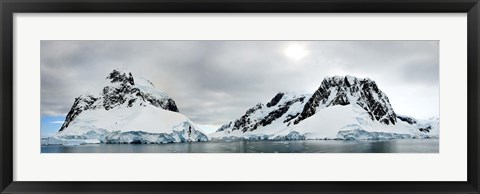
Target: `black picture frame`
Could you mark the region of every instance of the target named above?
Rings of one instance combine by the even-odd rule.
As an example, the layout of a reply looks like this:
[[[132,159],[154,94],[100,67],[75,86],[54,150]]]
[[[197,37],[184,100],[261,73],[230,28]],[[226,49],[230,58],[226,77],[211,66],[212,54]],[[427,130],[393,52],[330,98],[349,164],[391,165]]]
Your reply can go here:
[[[0,131],[0,193],[479,193],[479,139],[478,126],[480,74],[479,67],[479,18],[480,6],[478,0],[138,0],[0,0],[1,18],[1,50],[0,54],[1,64],[0,104],[1,108]],[[13,115],[14,111],[13,106],[14,99],[13,94],[14,85],[13,80],[13,13],[70,13],[134,13],[157,12],[194,13],[207,12],[216,13],[220,12],[243,13],[263,12],[268,13],[308,13],[317,12],[340,13],[412,13],[451,12],[467,13],[468,27],[468,156],[468,181],[464,182],[35,182],[13,181]]]

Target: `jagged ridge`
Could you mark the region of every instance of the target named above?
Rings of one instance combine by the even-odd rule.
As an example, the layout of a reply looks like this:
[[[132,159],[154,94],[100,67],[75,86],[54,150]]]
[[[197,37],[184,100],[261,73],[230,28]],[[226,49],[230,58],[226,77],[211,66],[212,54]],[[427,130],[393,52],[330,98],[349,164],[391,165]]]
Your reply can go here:
[[[387,125],[396,123],[396,115],[390,103],[388,98],[378,87],[375,82],[369,79],[370,78],[361,79],[351,76],[340,77],[339,75],[334,77],[328,77],[323,80],[320,86],[311,97],[306,104],[304,109],[298,118],[293,122],[296,124],[305,119],[313,115],[319,107],[321,108],[338,105],[347,105],[353,103],[355,103],[363,108],[368,112],[371,119],[376,120]]]
[[[361,79],[348,75],[343,77],[339,76],[325,78],[313,95],[305,94],[300,95],[291,93],[279,92],[265,105],[260,103],[247,110],[245,114],[238,119],[228,123],[219,128],[217,132],[228,130],[234,131],[239,130],[243,132],[252,131],[261,126],[266,126],[279,119],[282,118],[281,122],[285,123],[286,127],[297,124],[316,113],[318,109],[334,106],[343,106],[351,104],[355,104],[361,107],[368,113],[371,120],[380,122],[387,125],[391,124],[395,125],[397,121],[397,117],[390,103],[388,98],[378,87],[375,82],[367,78]],[[296,108],[290,109],[295,104]]]
[[[249,109],[245,113],[245,114],[238,119],[222,126],[216,131],[223,131],[229,129],[233,131],[240,130],[244,132],[256,130],[259,126],[266,126],[277,120],[282,119],[281,122],[284,123],[290,122],[293,119],[300,114],[300,109],[291,110],[290,108],[293,106],[302,107],[308,95],[306,94],[300,94],[280,92],[275,95],[266,105],[260,103]]]

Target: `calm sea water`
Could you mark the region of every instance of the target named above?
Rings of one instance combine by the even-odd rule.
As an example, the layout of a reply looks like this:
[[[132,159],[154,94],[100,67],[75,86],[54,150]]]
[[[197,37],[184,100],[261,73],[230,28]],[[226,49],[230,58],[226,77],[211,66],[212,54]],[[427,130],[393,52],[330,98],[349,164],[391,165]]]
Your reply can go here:
[[[76,146],[56,146],[50,145],[46,146],[42,145],[41,150],[42,153],[439,153],[439,139],[403,139],[401,140],[373,141],[356,141],[314,140],[278,141],[219,141],[184,143],[160,144],[91,144]]]

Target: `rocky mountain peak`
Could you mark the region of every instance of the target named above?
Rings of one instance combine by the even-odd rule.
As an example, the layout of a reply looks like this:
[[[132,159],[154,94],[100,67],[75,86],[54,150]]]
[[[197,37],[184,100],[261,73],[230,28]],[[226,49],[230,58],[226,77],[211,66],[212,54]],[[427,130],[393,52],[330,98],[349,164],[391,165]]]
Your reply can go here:
[[[319,85],[318,89],[312,94],[307,93],[279,92],[265,104],[258,104],[247,110],[243,116],[220,127],[216,132],[211,134],[212,138],[260,140],[323,139],[370,139],[421,138],[438,137],[439,119],[419,120],[406,116],[396,115],[385,93],[380,90],[376,82],[368,78],[360,78],[348,75],[342,76],[326,77]]]
[[[367,78],[359,78],[347,75],[348,76],[342,76],[326,77],[322,82],[320,86],[308,101],[299,117],[293,122],[296,124],[305,119],[313,115],[319,107],[321,108],[338,105],[342,105],[355,104],[360,106],[368,112],[372,120],[376,120],[387,125],[396,123],[396,115],[392,108],[388,98],[378,87],[374,80]]]
[[[140,79],[136,82],[131,72],[127,72],[115,69],[106,77],[107,83],[106,81],[102,87],[95,88],[76,98],[67,116],[65,121],[60,130],[61,131],[67,127],[76,117],[84,111],[101,109],[110,110],[116,108],[127,108],[135,106],[152,106],[175,112],[179,112],[179,111],[174,101],[169,96],[162,92],[155,89],[155,88],[151,82],[147,80]]]
[[[126,73],[121,70],[115,69],[105,78],[111,80],[111,83],[123,83],[133,85],[135,84],[133,76],[131,72]]]

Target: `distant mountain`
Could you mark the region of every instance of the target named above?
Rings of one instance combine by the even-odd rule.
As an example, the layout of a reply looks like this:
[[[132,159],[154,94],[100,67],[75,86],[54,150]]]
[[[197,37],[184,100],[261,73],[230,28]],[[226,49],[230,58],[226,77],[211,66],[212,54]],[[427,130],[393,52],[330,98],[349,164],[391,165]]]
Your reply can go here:
[[[386,94],[381,91],[373,80],[366,78],[362,79],[351,76],[336,76],[324,78],[318,89],[312,94],[303,94],[283,92],[277,94],[265,105],[260,103],[246,111],[244,115],[239,118],[220,127],[211,137],[216,138],[268,139],[365,139],[420,138],[438,137],[438,120],[422,121],[406,116],[398,116],[393,109]]]
[[[156,89],[154,85],[148,80],[141,78],[134,78],[132,73],[119,70],[113,70],[101,84],[76,98],[62,126],[57,134],[52,138],[50,143],[59,143],[63,144],[68,143],[96,142],[101,143],[163,143],[197,141],[207,141],[208,139],[204,132],[184,115],[180,114],[174,100],[165,93]]]

